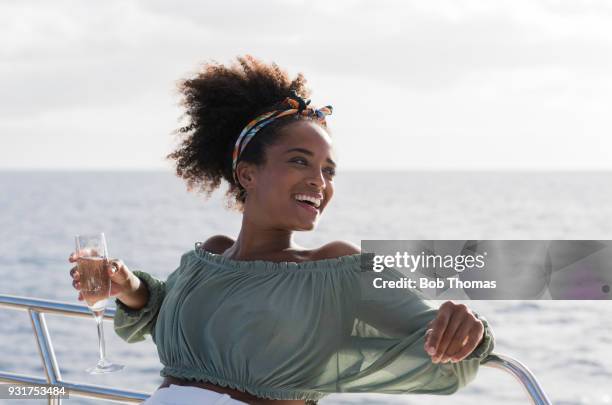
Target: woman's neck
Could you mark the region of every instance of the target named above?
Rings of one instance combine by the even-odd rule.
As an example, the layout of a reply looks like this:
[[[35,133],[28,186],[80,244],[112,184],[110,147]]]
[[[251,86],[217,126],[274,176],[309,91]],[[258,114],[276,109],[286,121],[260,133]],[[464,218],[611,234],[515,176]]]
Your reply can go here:
[[[237,238],[233,245],[223,253],[223,256],[236,260],[251,260],[271,258],[290,250],[301,249],[294,243],[292,231],[269,228],[252,223],[248,221],[243,217],[242,226]]]

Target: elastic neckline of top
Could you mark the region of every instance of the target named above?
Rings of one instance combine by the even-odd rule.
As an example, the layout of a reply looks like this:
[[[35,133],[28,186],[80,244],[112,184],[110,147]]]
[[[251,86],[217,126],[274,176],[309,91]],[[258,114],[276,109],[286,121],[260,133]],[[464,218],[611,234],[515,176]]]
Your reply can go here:
[[[342,269],[351,268],[357,271],[361,270],[360,269],[362,253],[359,253],[333,258],[299,262],[277,262],[261,260],[255,260],[245,261],[230,259],[218,254],[211,253],[203,249],[201,242],[196,243],[194,251],[197,257],[205,261],[227,269],[236,270],[263,271],[308,270],[312,270],[316,271],[330,269]]]

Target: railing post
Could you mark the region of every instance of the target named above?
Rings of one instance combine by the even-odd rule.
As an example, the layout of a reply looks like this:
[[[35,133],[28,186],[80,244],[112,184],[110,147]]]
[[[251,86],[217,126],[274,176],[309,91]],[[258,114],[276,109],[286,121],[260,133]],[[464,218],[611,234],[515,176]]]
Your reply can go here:
[[[61,375],[45,319],[44,314],[28,308],[28,311],[32,325],[40,355],[42,360],[48,384],[57,385],[61,380]],[[49,396],[48,403],[50,405],[61,405],[61,400],[59,397]]]

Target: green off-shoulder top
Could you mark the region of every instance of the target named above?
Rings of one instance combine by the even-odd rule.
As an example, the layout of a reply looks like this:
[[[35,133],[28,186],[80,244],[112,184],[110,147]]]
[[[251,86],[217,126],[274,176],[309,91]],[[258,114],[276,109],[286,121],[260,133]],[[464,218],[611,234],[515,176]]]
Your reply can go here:
[[[485,326],[484,339],[467,359],[457,363],[434,364],[423,348],[428,322],[436,317],[437,305],[423,298],[417,290],[373,287],[373,279],[379,277],[391,281],[403,276],[393,268],[375,273],[370,266],[361,264],[372,258],[367,253],[306,262],[235,261],[203,250],[200,243],[182,256],[179,267],[163,282],[142,271],[133,272],[149,287],[149,302],[141,310],[132,310],[118,300],[114,324],[115,332],[128,343],[142,341],[149,333],[156,345],[163,368],[159,375],[207,382],[239,390],[262,398],[317,400],[330,393],[451,394],[475,378],[480,363],[493,349],[494,339],[486,319],[480,317]]]

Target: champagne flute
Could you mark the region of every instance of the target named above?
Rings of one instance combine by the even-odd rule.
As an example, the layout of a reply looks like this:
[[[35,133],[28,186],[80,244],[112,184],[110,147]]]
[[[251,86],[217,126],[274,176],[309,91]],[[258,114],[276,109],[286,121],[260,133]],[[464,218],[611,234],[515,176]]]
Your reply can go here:
[[[75,235],[77,264],[80,277],[81,289],[80,291],[90,310],[91,310],[97,325],[99,349],[99,360],[96,366],[85,370],[90,374],[98,374],[114,372],[122,370],[124,366],[110,362],[106,358],[105,345],[103,329],[103,317],[106,306],[110,297],[111,285],[111,281],[108,272],[109,261],[108,256],[107,246],[104,233],[84,235]]]

